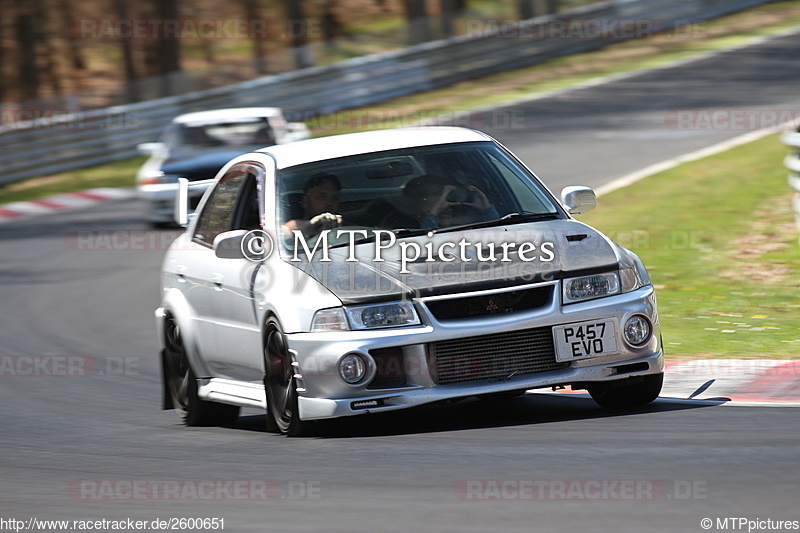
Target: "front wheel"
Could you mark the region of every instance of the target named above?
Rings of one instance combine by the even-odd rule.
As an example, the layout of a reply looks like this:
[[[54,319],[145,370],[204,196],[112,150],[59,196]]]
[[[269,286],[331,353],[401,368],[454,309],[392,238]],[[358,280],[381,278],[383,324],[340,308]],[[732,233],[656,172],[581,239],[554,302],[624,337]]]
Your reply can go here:
[[[275,318],[271,317],[267,322],[264,345],[264,357],[265,369],[264,382],[267,399],[267,430],[272,432],[276,429],[286,435],[293,437],[301,436],[307,433],[309,428],[309,422],[304,422],[299,418],[298,395],[296,388],[295,371],[285,338],[278,322]]]
[[[190,364],[180,332],[180,328],[173,319],[168,319],[165,330],[165,348],[163,352],[163,363],[164,379],[166,383],[167,401],[177,412],[187,426],[212,426],[227,425],[235,421],[238,417],[240,408],[236,406],[205,401],[198,397],[197,378]]]
[[[661,392],[663,381],[663,373],[641,376],[612,382],[589,385],[587,389],[592,398],[601,406],[605,408],[624,408],[635,407],[647,404],[655,400]]]

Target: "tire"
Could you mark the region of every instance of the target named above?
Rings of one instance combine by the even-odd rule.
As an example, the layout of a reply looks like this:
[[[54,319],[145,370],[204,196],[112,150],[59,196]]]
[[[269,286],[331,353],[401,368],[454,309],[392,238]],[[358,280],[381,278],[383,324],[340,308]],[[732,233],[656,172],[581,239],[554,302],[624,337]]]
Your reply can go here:
[[[661,392],[663,381],[663,373],[630,378],[613,382],[592,385],[587,387],[589,393],[596,403],[605,408],[615,409],[635,407],[647,404],[655,400]]]
[[[285,338],[277,319],[270,317],[266,325],[264,339],[264,363],[265,367],[264,382],[267,400],[267,431],[276,431],[291,437],[303,436],[309,434],[310,424],[299,419],[298,395],[294,376],[295,372]]]
[[[187,426],[223,426],[231,424],[239,417],[240,407],[202,400],[198,396],[197,378],[189,362],[178,325],[173,319],[169,318],[165,325],[165,345],[163,366],[164,370],[165,390],[167,394],[166,402],[171,404]]]

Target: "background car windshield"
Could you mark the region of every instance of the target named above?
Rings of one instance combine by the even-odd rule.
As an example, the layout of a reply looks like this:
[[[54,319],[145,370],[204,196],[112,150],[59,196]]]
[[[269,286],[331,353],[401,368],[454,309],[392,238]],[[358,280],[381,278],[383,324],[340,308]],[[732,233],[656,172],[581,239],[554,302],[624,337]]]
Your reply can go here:
[[[200,122],[175,125],[165,136],[165,141],[169,149],[173,151],[205,150],[218,148],[223,149],[231,147],[263,147],[275,144],[275,136],[271,126],[265,117],[223,122]]]
[[[482,141],[401,149],[329,160],[284,169],[278,173],[278,222],[283,225],[290,221],[308,221],[325,212],[341,216],[341,227],[377,228],[391,230],[444,228],[492,220],[511,214],[559,214],[559,209],[551,198],[520,164],[492,142]],[[325,197],[338,189],[337,199],[315,204],[312,197],[323,189]],[[309,228],[307,236],[313,236],[314,228]]]

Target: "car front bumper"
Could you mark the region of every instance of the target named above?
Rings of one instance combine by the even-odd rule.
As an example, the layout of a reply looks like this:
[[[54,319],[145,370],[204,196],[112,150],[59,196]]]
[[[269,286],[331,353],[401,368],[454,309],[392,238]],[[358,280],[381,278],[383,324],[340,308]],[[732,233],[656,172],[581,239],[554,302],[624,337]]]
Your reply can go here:
[[[299,413],[302,420],[322,419],[393,410],[460,398],[511,391],[574,385],[582,388],[585,384],[618,380],[630,377],[663,373],[664,365],[655,295],[652,285],[628,293],[562,307],[556,297],[548,305],[530,312],[500,315],[439,323],[429,314],[423,300],[418,308],[426,325],[360,332],[287,333],[287,340],[296,363]],[[519,373],[513,371],[501,377],[496,375],[458,382],[442,384],[431,362],[431,345],[456,339],[474,340],[474,351],[480,363],[481,352],[492,348],[482,340],[503,339],[503,335],[535,330],[552,332],[554,326],[610,318],[617,320],[618,353],[559,362],[554,361],[542,371]],[[395,349],[405,382],[395,387],[370,387],[377,366],[374,354]],[[367,360],[372,372],[361,384],[348,385],[338,377],[337,361],[347,353],[358,353]],[[625,344],[620,326],[632,315],[645,315],[652,324],[652,335],[644,345],[636,347]],[[503,356],[495,356],[486,366],[507,364]]]

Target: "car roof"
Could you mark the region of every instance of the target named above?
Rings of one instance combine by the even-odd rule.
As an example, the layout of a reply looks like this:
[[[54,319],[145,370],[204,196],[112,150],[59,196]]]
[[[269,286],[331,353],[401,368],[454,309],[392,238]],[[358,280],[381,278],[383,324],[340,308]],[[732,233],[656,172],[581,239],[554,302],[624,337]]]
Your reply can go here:
[[[401,128],[337,135],[299,141],[268,147],[257,151],[270,154],[275,158],[277,168],[281,169],[303,164],[341,157],[398,149],[431,145],[493,140],[488,135],[474,130],[458,127],[431,126],[425,127]]]
[[[274,107],[249,107],[247,108],[235,108],[219,109],[195,112],[180,115],[174,118],[171,122],[181,124],[183,123],[205,121],[220,121],[253,117],[268,117],[270,118],[283,116],[280,108]]]

